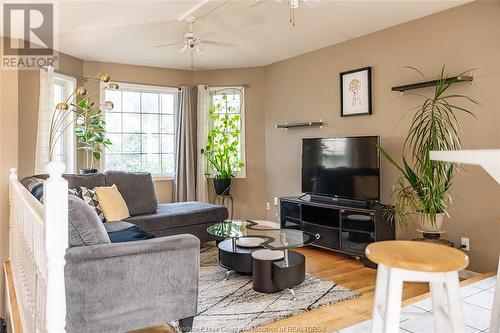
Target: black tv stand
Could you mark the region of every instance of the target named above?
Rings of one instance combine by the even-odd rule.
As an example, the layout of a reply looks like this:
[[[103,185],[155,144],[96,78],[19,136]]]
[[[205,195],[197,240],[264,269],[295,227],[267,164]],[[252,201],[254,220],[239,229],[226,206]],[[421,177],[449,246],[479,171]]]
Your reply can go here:
[[[368,244],[377,241],[395,239],[395,230],[393,224],[388,221],[384,213],[385,206],[371,202],[367,205],[363,201],[363,207],[358,206],[358,202],[340,200],[320,201],[298,197],[282,197],[280,201],[280,217],[281,227],[301,230],[313,233],[317,239],[313,246],[319,247],[343,253],[348,256],[361,259],[366,266],[374,267],[375,265],[366,258],[365,249]]]

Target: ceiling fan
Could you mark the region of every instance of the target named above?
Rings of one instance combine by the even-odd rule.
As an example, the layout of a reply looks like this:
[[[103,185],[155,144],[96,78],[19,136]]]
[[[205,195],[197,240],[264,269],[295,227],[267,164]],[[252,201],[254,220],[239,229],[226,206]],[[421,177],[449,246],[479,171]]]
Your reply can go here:
[[[307,6],[313,8],[317,7],[321,4],[321,0],[275,0],[276,2],[280,4],[284,4],[284,3],[288,4],[290,12],[289,21],[292,26],[295,26],[295,10],[298,9],[301,5],[303,3]],[[271,1],[261,0],[253,0],[249,7],[253,7],[266,3],[270,2]]]
[[[155,47],[157,48],[173,46],[179,46],[179,52],[183,54],[190,52],[191,62],[190,66],[193,68],[193,62],[194,54],[200,55],[204,50],[204,46],[208,45],[224,47],[231,47],[235,45],[232,43],[216,41],[202,39],[198,37],[193,30],[193,25],[198,19],[193,16],[188,16],[183,19],[188,23],[188,32],[184,34],[184,38],[180,41],[157,45]]]

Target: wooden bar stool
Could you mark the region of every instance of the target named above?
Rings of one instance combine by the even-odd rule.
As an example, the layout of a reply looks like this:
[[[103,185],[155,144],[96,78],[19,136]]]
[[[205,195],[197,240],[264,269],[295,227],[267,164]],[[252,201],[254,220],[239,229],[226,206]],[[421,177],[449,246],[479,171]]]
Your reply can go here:
[[[462,252],[456,249],[436,244],[410,241],[383,241],[370,244],[365,251],[368,258],[378,264],[374,305],[372,319],[372,333],[395,333],[399,331],[403,282],[429,282],[433,307],[432,314],[411,314],[419,317],[431,315],[434,319],[434,332],[452,332],[457,333],[465,331],[459,287],[458,271],[467,267],[469,261],[467,256]]]

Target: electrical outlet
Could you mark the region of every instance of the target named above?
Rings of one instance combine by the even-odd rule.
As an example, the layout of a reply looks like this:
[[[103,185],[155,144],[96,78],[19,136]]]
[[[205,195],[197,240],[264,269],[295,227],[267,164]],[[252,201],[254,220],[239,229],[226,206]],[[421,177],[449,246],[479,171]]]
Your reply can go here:
[[[270,202],[266,202],[266,209],[269,211],[271,209],[271,205]]]
[[[461,249],[465,251],[470,251],[470,245],[469,238],[463,237],[461,239]]]

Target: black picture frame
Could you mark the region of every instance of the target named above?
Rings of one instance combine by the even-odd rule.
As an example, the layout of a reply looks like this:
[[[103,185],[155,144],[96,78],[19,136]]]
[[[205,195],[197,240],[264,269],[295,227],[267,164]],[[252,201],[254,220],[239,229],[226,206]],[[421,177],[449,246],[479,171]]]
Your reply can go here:
[[[339,74],[340,84],[340,116],[343,117],[370,115],[372,114],[372,80],[371,67],[365,67],[356,69],[342,72]],[[366,112],[360,112],[352,113],[347,112],[344,108],[344,77],[348,76],[348,75],[356,73],[364,72],[367,71],[367,87],[364,87],[364,89],[367,89],[368,103]]]

